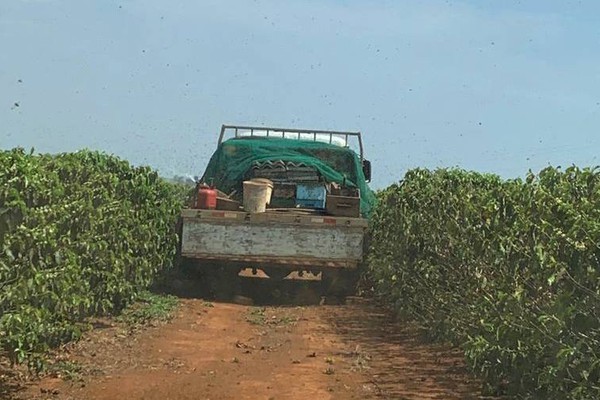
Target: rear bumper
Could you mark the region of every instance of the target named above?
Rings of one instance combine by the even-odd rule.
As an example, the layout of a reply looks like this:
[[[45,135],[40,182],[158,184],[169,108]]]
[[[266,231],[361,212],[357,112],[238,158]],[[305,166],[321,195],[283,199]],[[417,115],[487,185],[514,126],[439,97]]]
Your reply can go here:
[[[275,267],[293,270],[304,269],[356,269],[361,261],[357,260],[342,260],[320,259],[301,259],[294,257],[253,256],[214,255],[193,253],[183,253],[182,256],[188,258],[193,259],[210,264],[215,264],[219,263],[226,264],[235,264],[241,267]]]

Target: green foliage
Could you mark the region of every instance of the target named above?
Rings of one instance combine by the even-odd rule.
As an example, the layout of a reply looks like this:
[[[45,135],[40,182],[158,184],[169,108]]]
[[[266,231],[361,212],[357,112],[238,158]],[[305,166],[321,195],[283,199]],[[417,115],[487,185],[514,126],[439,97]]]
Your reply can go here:
[[[161,270],[171,267],[176,250],[177,238],[175,227],[185,190],[164,181],[148,167],[133,168],[125,161],[102,153],[87,151],[53,156],[28,154],[21,149],[0,152],[0,344],[14,363],[29,362],[30,367],[41,368],[41,355],[49,348],[80,336],[80,325],[87,316],[117,313],[133,300],[138,292],[148,287]]]
[[[372,246],[369,258],[368,278],[374,285],[375,293],[391,305],[400,315],[420,322],[434,337],[452,341],[462,347],[472,368],[483,377],[491,389],[515,398],[571,399],[599,399],[600,394],[600,172],[596,169],[580,169],[573,166],[564,172],[549,167],[537,175],[529,174],[525,181],[518,180],[504,181],[496,176],[453,170],[430,171],[419,169],[408,172],[404,180],[380,193],[378,206],[372,220]]]
[[[246,319],[249,323],[256,325],[265,325],[267,320],[266,312],[266,308],[262,307],[255,307],[250,309],[250,311],[247,316]]]
[[[167,321],[171,319],[175,308],[178,302],[176,297],[169,295],[156,294],[148,291],[143,291],[137,296],[136,301],[123,310],[122,314],[117,318],[130,326],[142,325],[157,321]]]
[[[47,367],[47,372],[51,375],[61,378],[68,381],[77,381],[81,379],[81,374],[83,369],[81,365],[72,361],[68,361],[63,360],[55,362]]]

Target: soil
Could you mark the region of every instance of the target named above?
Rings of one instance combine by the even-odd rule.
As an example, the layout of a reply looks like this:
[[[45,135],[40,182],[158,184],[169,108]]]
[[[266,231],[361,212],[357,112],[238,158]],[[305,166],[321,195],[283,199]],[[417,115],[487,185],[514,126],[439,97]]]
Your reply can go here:
[[[428,343],[413,327],[393,321],[388,314],[369,301],[354,297],[344,305],[310,304],[308,297],[299,290],[295,297],[302,306],[273,301],[268,305],[250,305],[253,301],[245,297],[238,297],[238,302],[247,304],[210,303],[198,298],[183,298],[171,322],[134,330],[112,321],[99,321],[84,339],[61,350],[58,356],[63,364],[71,367],[42,378],[11,386],[4,394],[15,399],[97,400],[236,399],[320,399],[480,399],[481,384],[470,376],[463,363],[460,352],[448,346]]]

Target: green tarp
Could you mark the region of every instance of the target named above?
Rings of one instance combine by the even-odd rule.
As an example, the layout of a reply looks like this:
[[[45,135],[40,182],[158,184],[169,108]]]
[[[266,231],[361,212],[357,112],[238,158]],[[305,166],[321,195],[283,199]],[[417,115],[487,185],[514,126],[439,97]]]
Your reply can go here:
[[[326,183],[345,184],[351,187],[359,187],[361,195],[361,214],[368,218],[375,203],[375,195],[367,185],[360,160],[355,152],[347,148],[326,143],[280,138],[234,138],[223,142],[212,156],[202,179],[205,183],[213,181],[216,187],[223,192],[230,193],[235,190],[241,194],[244,180],[249,179],[252,168],[255,163],[281,160],[285,162],[301,163],[318,171]]]

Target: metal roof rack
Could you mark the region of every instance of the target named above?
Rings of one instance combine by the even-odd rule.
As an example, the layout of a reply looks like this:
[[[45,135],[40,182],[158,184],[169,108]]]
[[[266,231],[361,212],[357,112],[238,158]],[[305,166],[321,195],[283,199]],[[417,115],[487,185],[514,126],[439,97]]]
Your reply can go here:
[[[227,134],[228,137],[231,133],[235,138],[244,137],[274,137],[290,139],[305,140],[311,140],[311,136],[313,141],[323,141],[322,138],[329,136],[329,144],[337,144],[337,139],[343,139],[346,147],[349,147],[349,138],[357,138],[359,147],[361,161],[364,159],[363,154],[363,146],[360,132],[331,131],[327,130],[298,129],[248,126],[222,125],[218,143],[220,145]]]

